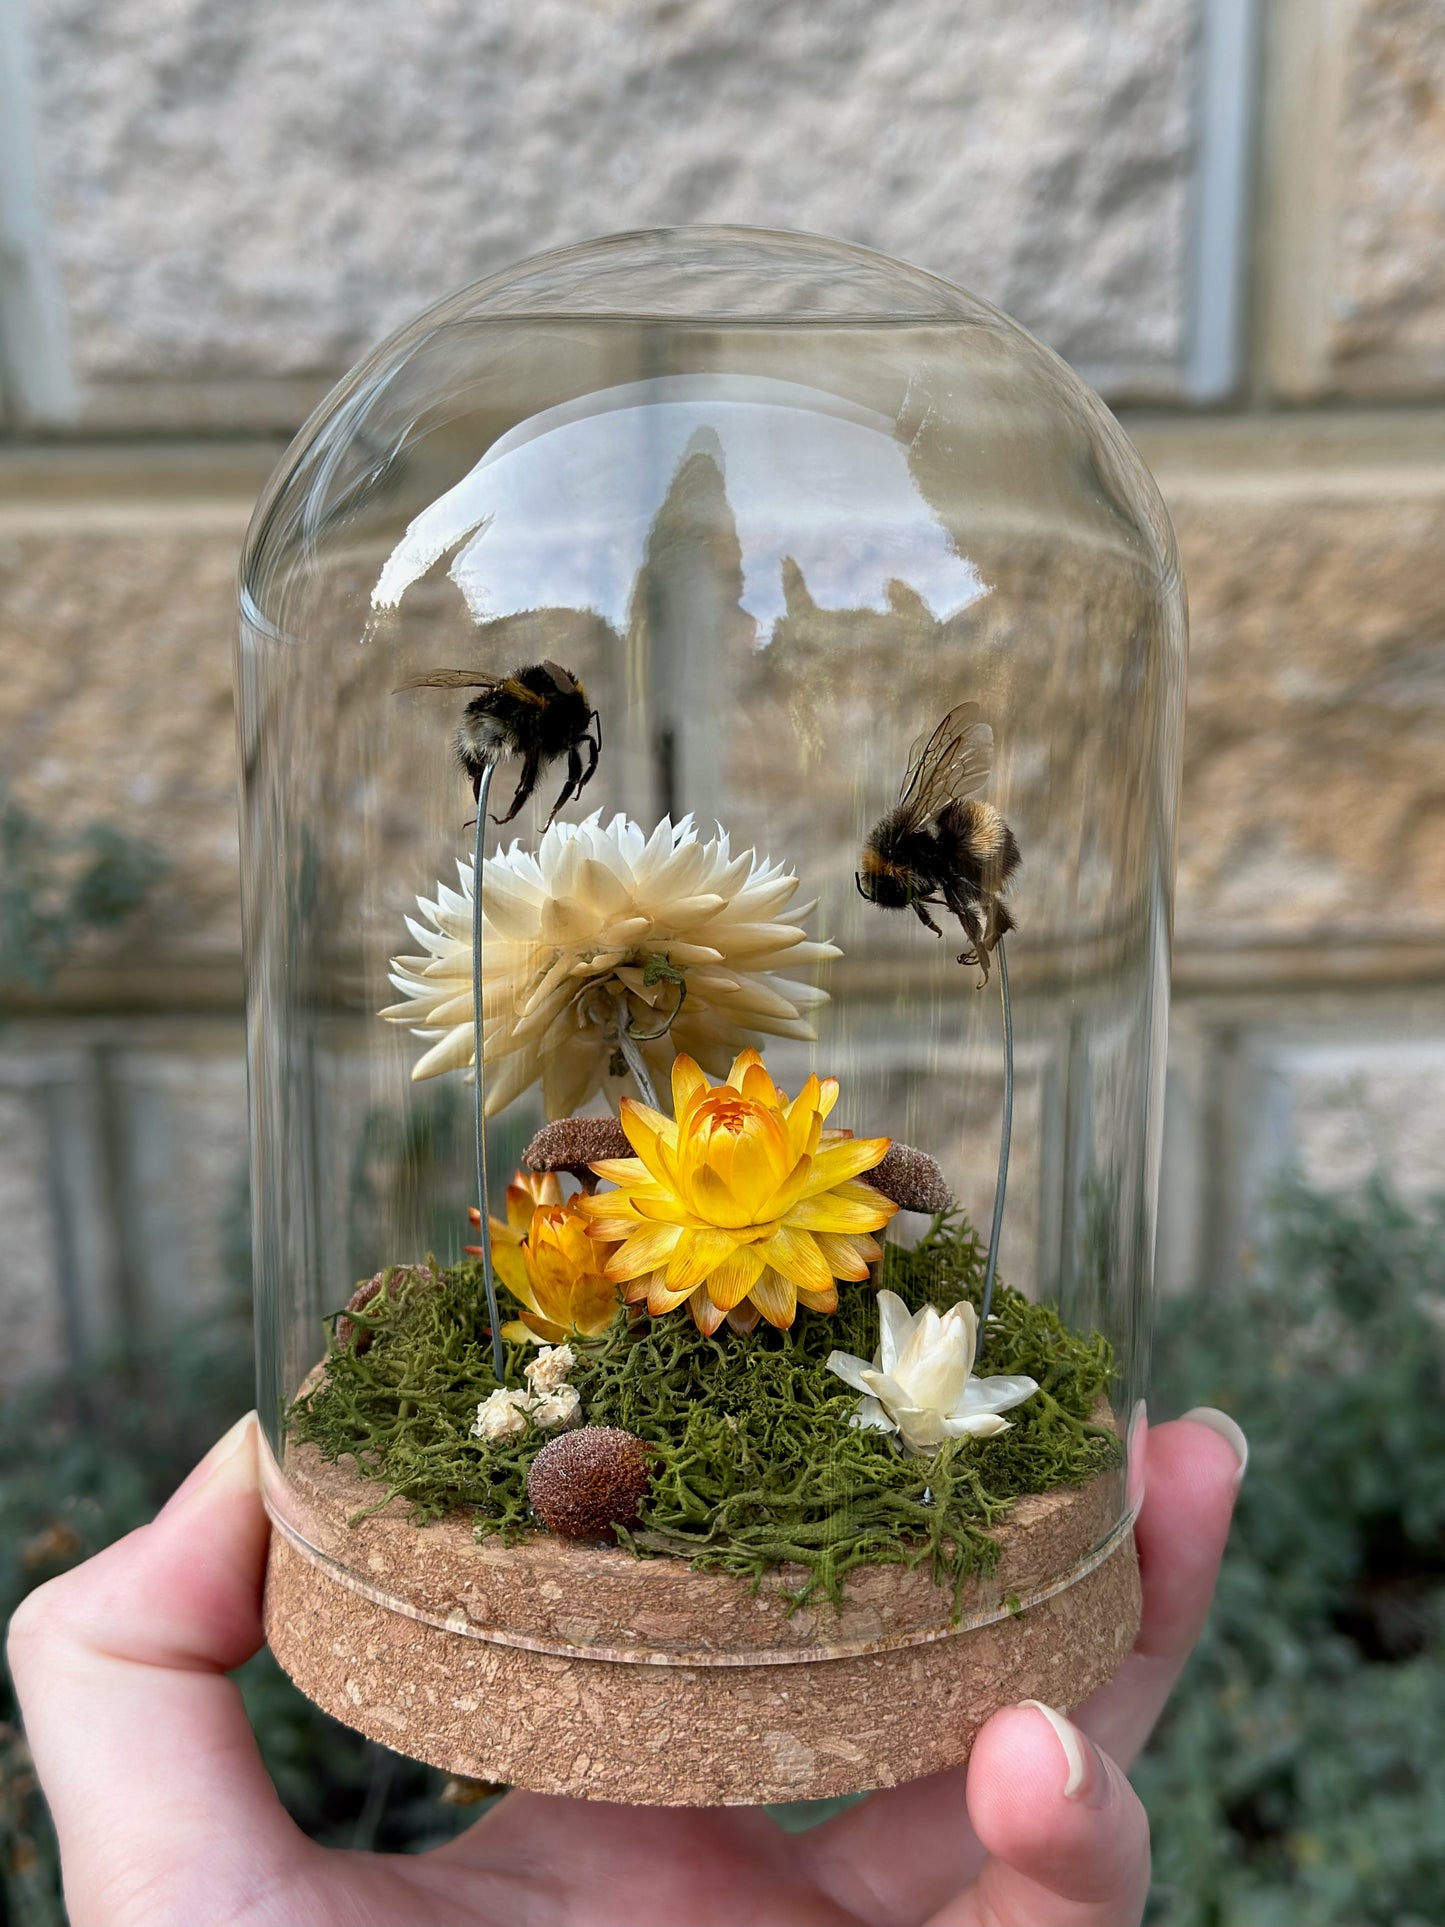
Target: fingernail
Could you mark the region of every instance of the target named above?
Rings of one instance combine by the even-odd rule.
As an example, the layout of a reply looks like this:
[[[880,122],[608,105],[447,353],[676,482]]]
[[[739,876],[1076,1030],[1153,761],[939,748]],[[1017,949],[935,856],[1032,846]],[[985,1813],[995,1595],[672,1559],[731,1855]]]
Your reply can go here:
[[[249,1448],[251,1432],[257,1421],[254,1411],[244,1415],[217,1441],[166,1502],[160,1511],[163,1515],[210,1484],[217,1476],[240,1461]]]
[[[1227,1413],[1212,1407],[1199,1407],[1191,1410],[1183,1415],[1186,1420],[1208,1427],[1227,1442],[1237,1457],[1239,1466],[1234,1480],[1237,1488],[1243,1478],[1248,1464],[1249,1450],[1247,1438],[1239,1424]]]
[[[1101,1808],[1109,1804],[1113,1796],[1112,1778],[1102,1757],[1080,1731],[1062,1714],[1039,1700],[1026,1700],[1019,1704],[1038,1712],[1046,1719],[1059,1743],[1068,1766],[1068,1775],[1063,1791],[1066,1798],[1092,1808]]]

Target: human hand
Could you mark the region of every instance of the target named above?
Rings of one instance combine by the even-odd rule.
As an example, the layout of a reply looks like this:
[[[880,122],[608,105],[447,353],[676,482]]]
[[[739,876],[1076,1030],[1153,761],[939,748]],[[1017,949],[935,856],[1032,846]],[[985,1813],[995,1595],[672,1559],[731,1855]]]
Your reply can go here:
[[[30,1595],[11,1622],[10,1659],[33,1753],[58,1831],[72,1927],[632,1927],[906,1927],[1129,1927],[1141,1918],[1149,1880],[1148,1820],[1123,1773],[1146,1740],[1206,1618],[1243,1462],[1227,1421],[1206,1413],[1159,1427],[1147,1437],[1147,1493],[1136,1531],[1145,1594],[1142,1632],[1124,1667],[1069,1720],[1035,1706],[1005,1708],[984,1726],[966,1766],[875,1795],[806,1835],[786,1835],[758,1810],[625,1807],[512,1792],[451,1843],[416,1857],[324,1850],[303,1836],[279,1805],[229,1672],[259,1648],[268,1523],[259,1498],[255,1419],[246,1419],[213,1448],[152,1523]]]

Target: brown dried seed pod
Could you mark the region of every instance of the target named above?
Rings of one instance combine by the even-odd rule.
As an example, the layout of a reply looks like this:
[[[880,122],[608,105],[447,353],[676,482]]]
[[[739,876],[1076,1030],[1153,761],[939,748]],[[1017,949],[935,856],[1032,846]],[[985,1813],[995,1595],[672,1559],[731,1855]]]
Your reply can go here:
[[[336,1320],[336,1341],[339,1348],[352,1347],[357,1355],[363,1354],[371,1346],[373,1333],[363,1326],[358,1326],[348,1314],[362,1312],[387,1286],[393,1301],[417,1286],[438,1287],[444,1282],[426,1266],[400,1265],[385,1268],[359,1285],[348,1301],[346,1309]]]
[[[619,1123],[613,1118],[569,1117],[546,1124],[525,1147],[521,1162],[531,1171],[569,1172],[590,1191],[597,1183],[589,1165],[600,1160],[632,1156],[632,1148]],[[877,1167],[861,1174],[861,1180],[905,1209],[930,1214],[951,1209],[956,1201],[935,1158],[896,1139]]]
[[[545,1124],[522,1151],[521,1160],[523,1167],[532,1171],[571,1174],[589,1193],[595,1190],[598,1180],[590,1168],[592,1163],[609,1158],[632,1156],[632,1147],[614,1118],[567,1117]]]
[[[933,1215],[951,1209],[956,1202],[935,1159],[911,1146],[895,1140],[878,1165],[861,1175],[861,1180],[905,1209]]]
[[[537,1516],[548,1529],[564,1537],[579,1539],[611,1538],[611,1527],[635,1525],[652,1472],[655,1449],[624,1429],[587,1425],[550,1441],[535,1458],[527,1478],[528,1497]]]

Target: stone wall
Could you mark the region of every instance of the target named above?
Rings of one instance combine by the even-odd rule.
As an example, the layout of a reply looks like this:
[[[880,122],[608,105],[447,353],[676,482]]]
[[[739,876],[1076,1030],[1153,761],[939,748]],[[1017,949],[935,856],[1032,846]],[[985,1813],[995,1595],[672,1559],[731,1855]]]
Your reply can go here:
[[[987,0],[956,20],[938,0],[836,0],[800,8],[779,0],[620,0],[620,4],[365,0],[230,7],[224,1],[62,0],[31,15],[38,191],[69,330],[81,418],[103,424],[248,425],[287,417],[289,389],[319,393],[368,345],[453,288],[529,254],[596,233],[679,222],[731,221],[836,234],[921,262],[1015,312],[1073,360],[1111,369],[1117,386],[1170,392],[1182,362],[1194,5],[1162,0],[1083,10],[1063,0]]]
[[[1241,64],[1217,52],[1243,0],[945,5],[581,5],[250,8],[61,0],[0,35],[0,763],[10,800],[62,838],[104,819],[165,856],[164,871],[120,936],[82,936],[53,980],[12,990],[0,1019],[1,1383],[214,1304],[241,1261],[245,1136],[230,666],[235,558],[252,501],[300,414],[365,344],[431,297],[538,247],[630,224],[718,218],[830,230],[916,259],[1009,308],[1105,387],[1161,483],[1178,531],[1193,621],[1161,1248],[1166,1286],[1215,1285],[1248,1259],[1269,1181],[1291,1162],[1320,1183],[1352,1182],[1379,1166],[1416,1190],[1445,1183],[1445,780],[1445,212],[1441,202],[1445,16],[1437,0],[1284,0],[1260,9]]]
[[[1445,249],[1441,245],[1445,184],[1445,12],[1435,0],[1280,0],[1266,11],[1272,87],[1262,136],[1263,166],[1259,273],[1264,314],[1263,377],[1279,394],[1301,399],[1327,395],[1413,398],[1437,395],[1445,384]]]

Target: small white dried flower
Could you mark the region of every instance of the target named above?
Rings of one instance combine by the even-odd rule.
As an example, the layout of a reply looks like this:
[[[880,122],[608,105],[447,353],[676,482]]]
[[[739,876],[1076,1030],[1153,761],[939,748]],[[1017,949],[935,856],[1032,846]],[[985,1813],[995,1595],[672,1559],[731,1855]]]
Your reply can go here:
[[[539,1428],[546,1429],[569,1427],[581,1422],[581,1405],[580,1396],[574,1387],[563,1383],[554,1390],[533,1399],[528,1407],[532,1419]]]
[[[569,1343],[556,1346],[544,1346],[537,1355],[524,1369],[524,1375],[532,1386],[534,1394],[543,1395],[553,1392],[565,1384],[577,1361],[575,1353]]]
[[[862,1394],[852,1425],[898,1433],[907,1452],[920,1456],[937,1452],[946,1440],[963,1436],[989,1438],[1011,1428],[1001,1415],[1039,1390],[1036,1381],[1024,1375],[973,1377],[978,1315],[970,1302],[961,1301],[942,1314],[931,1304],[912,1315],[897,1294],[884,1289],[877,1294],[880,1322],[880,1349],[873,1362],[834,1350],[825,1366]]]
[[[507,1441],[521,1436],[528,1426],[529,1394],[509,1388],[499,1388],[479,1403],[475,1420],[471,1428],[471,1435],[492,1443]]]

